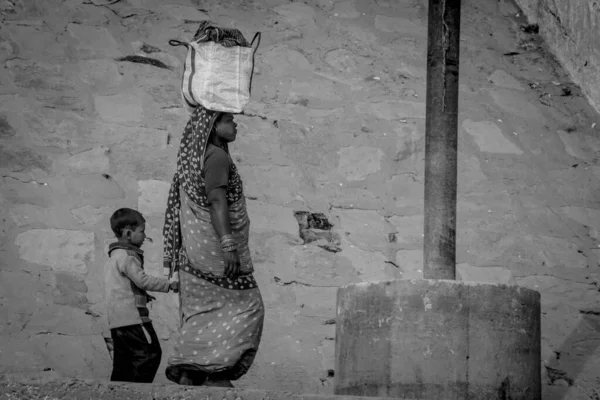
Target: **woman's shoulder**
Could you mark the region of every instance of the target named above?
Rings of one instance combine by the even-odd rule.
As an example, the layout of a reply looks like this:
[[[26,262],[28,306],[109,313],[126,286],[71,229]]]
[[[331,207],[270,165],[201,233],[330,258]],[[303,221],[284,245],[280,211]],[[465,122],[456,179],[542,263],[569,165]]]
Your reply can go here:
[[[220,147],[210,144],[206,147],[205,158],[204,164],[206,168],[210,169],[211,167],[220,168],[227,167],[230,163],[230,159],[228,153]]]
[[[229,156],[227,152],[223,149],[210,143],[209,143],[206,149],[205,156],[205,158],[212,157],[221,159],[224,158],[228,160],[229,160]]]

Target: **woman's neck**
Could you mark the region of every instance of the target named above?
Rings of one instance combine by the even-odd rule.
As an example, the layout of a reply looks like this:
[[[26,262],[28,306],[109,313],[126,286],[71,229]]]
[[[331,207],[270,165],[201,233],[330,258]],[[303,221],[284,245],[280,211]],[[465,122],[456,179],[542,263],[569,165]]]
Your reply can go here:
[[[220,139],[215,136],[213,136],[209,141],[209,143],[215,146],[224,149],[222,150],[227,150],[227,146],[225,142],[221,141]]]

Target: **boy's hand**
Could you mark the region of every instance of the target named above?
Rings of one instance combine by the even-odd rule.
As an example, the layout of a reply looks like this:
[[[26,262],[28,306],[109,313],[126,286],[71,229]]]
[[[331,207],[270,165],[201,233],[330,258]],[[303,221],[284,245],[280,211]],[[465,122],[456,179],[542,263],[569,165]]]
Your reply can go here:
[[[175,293],[178,293],[179,291],[179,282],[175,281],[173,282],[171,282],[169,286],[169,289]]]
[[[146,296],[147,302],[152,302],[150,301],[156,300],[156,297],[155,297],[151,295],[147,294]]]

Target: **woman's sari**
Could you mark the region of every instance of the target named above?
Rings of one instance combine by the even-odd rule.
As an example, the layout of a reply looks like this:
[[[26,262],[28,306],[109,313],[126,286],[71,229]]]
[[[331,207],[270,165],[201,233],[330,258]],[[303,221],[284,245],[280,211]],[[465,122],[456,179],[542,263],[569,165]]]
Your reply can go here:
[[[218,113],[198,107],[193,113],[185,129],[178,156],[177,170],[170,190],[164,228],[165,260],[170,264],[169,275],[178,272],[180,284],[180,306],[181,318],[180,337],[168,362],[167,377],[178,384],[182,370],[201,373],[217,379],[235,380],[244,375],[252,364],[259,345],[263,327],[264,309],[261,295],[253,275],[253,267],[248,246],[249,224],[242,184],[235,165],[230,161],[229,181],[227,191],[230,225],[238,246],[241,264],[239,277],[233,281],[224,276],[225,265],[220,240],[212,225],[209,208],[204,186],[204,156],[212,126]]]

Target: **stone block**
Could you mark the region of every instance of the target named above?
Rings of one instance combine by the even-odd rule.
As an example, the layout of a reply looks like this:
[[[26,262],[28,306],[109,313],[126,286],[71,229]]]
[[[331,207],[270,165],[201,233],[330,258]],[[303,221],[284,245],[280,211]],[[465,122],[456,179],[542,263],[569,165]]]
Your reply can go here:
[[[312,78],[311,81],[292,79],[289,89],[287,97],[285,101],[287,103],[305,106],[311,109],[321,109],[328,110],[344,106],[343,95],[344,88],[327,79]]]
[[[273,47],[269,50],[265,51],[262,57],[262,64],[268,65],[271,70],[273,75],[277,77],[289,74],[293,71],[312,71],[314,68],[309,60],[300,52],[283,45]]]
[[[335,17],[346,19],[353,19],[361,17],[361,13],[357,11],[354,1],[343,1],[341,2],[336,2],[332,12]]]
[[[315,25],[315,13],[314,8],[302,3],[290,3],[275,7],[272,9],[288,23],[294,27],[311,27]]]
[[[26,261],[38,264],[50,266],[54,271],[72,272],[76,274],[85,274],[87,270],[86,262],[94,262],[94,244],[95,236],[93,232],[74,230],[46,229],[34,229],[22,233],[18,235],[15,241],[15,245],[19,247],[19,253],[21,258]]]
[[[426,38],[427,32],[427,25],[422,23],[421,21],[413,21],[396,17],[392,17],[384,15],[377,14],[374,21],[375,25],[375,28],[383,32],[390,33],[394,33],[405,36],[420,38]]]
[[[385,154],[381,149],[372,147],[346,147],[341,149],[340,148],[338,170],[348,181],[358,181],[363,180],[369,176],[381,170],[383,161]]]
[[[489,81],[498,87],[523,91],[525,90],[524,86],[510,74],[503,70],[495,70],[488,78]]]
[[[537,123],[543,123],[546,119],[540,110],[536,107],[535,102],[531,101],[521,93],[506,89],[495,89],[490,91],[490,94],[495,103],[504,110],[526,120],[533,121]]]
[[[94,101],[95,109],[101,118],[107,121],[117,123],[138,122],[143,120],[143,111],[142,99],[140,96],[132,94],[118,94],[114,95],[102,96],[98,95],[94,96]]]
[[[390,179],[387,186],[389,195],[394,201],[395,205],[398,207],[404,207],[422,210],[424,206],[424,183],[412,176],[407,174],[397,175]]]
[[[258,232],[279,232],[287,234],[294,237],[299,237],[299,228],[298,223],[294,216],[294,210],[290,208],[269,204],[257,201],[247,201],[248,212],[251,223],[251,231]]]
[[[67,77],[60,73],[60,69],[56,65],[33,62],[26,60],[17,59],[10,60],[5,64],[11,72],[14,78],[14,82],[18,87],[40,91],[50,91],[57,90],[62,91],[70,89],[70,86]]]
[[[412,244],[422,246],[423,241],[424,219],[424,215],[413,215],[411,216],[394,216],[389,218],[389,222],[396,228],[395,233],[397,243]]]
[[[0,374],[18,374],[24,372],[39,371],[49,367],[47,362],[38,354],[33,350],[30,341],[24,336],[7,335],[5,336],[0,336]],[[22,373],[20,378],[23,378]]]
[[[322,286],[308,286],[296,284],[292,287],[296,297],[296,304],[302,308],[302,314],[317,317],[321,317],[325,319],[331,318],[335,318],[336,313],[335,304],[337,286],[324,287]]]
[[[31,226],[56,226],[63,222],[57,214],[56,211],[49,208],[42,207],[31,204],[17,204],[9,209],[9,213],[13,221],[18,227]]]
[[[154,180],[147,180],[145,181],[139,181],[138,184],[140,195],[138,199],[138,210],[144,215],[164,215],[167,203],[169,190],[171,185],[169,182]]]
[[[101,146],[73,155],[66,161],[66,165],[71,169],[79,173],[94,173],[99,174],[108,172],[110,162],[108,156],[109,148],[102,146]]]
[[[51,287],[46,282],[49,278],[50,273],[45,271],[35,274],[24,271],[22,265],[19,270],[13,271],[5,270],[4,265],[0,271],[0,315],[4,316],[0,323],[0,335],[12,335],[19,334],[28,324],[32,314],[51,299]],[[0,352],[2,347],[0,343]]]
[[[123,78],[119,71],[118,65],[115,61],[106,59],[107,60],[83,60],[79,62],[79,75],[82,81],[89,85],[94,89],[101,92],[116,88],[122,83]]]
[[[504,136],[502,130],[497,125],[492,122],[488,121],[475,122],[469,119],[468,119],[463,122],[462,126],[473,138],[479,147],[481,151],[493,153],[510,154],[519,155],[523,153],[521,149],[510,141]]]
[[[375,210],[382,209],[387,200],[386,196],[375,193],[371,190],[359,188],[340,188],[333,185],[328,185],[319,191],[320,196],[329,200],[330,206],[334,208],[351,209],[356,208],[366,210]]]
[[[165,6],[164,5],[163,10],[164,14],[167,14],[173,18],[184,21],[187,20],[197,21],[199,22],[210,18],[208,14],[195,7],[185,5],[173,4],[169,4]]]
[[[18,50],[15,51],[21,59],[44,60],[58,62],[64,62],[67,47],[58,45],[56,35],[50,33],[46,30],[35,26],[17,25],[12,23],[12,26],[6,26],[6,31]]]
[[[394,226],[386,221],[377,211],[371,210],[361,210],[341,209],[335,211],[341,220],[338,229],[341,236],[345,237],[345,239],[357,247],[367,251],[374,250],[385,251],[388,247],[390,242],[389,235],[395,231]]]
[[[515,284],[511,270],[505,267],[477,267],[466,264],[458,264],[456,267],[457,280],[496,284]]]
[[[347,74],[360,75],[364,69],[369,65],[369,59],[365,57],[358,55],[347,49],[340,48],[328,51],[325,55],[324,60],[329,66],[336,70]]]
[[[0,114],[0,138],[5,138],[15,136],[17,132],[16,132],[15,128],[12,127],[8,120],[6,116]]]
[[[367,251],[363,250],[343,237],[342,244],[342,252],[338,253],[338,256],[342,257],[351,262],[354,268],[360,276],[360,281],[377,281],[394,278],[396,278],[388,272],[388,268],[386,267],[388,259],[383,253],[376,251]]]
[[[95,206],[104,206],[110,200],[117,200],[126,198],[126,194],[122,187],[113,179],[109,175],[92,174],[87,175],[76,175],[68,177],[65,182],[70,198],[80,199],[88,205]]]
[[[423,273],[424,261],[423,249],[417,250],[399,250],[396,254],[396,259],[395,261],[401,271],[401,275],[402,279],[423,279]]]
[[[88,305],[88,288],[83,278],[80,276],[67,272],[59,272],[54,272],[53,293],[53,300],[56,305],[61,305],[85,309]],[[93,283],[97,287],[97,281]]]
[[[95,334],[101,335],[101,331],[95,328],[92,316],[87,314],[85,310],[63,305],[46,305],[48,306],[38,308],[30,317],[24,331],[31,335],[49,335],[47,334],[74,336],[87,336]]]
[[[557,133],[561,141],[563,142],[566,153],[571,156],[578,159],[594,162],[596,155],[591,147],[587,146],[586,141],[586,136],[578,132],[567,132],[563,130],[558,130]]]
[[[32,352],[39,357],[43,357],[45,361],[46,367],[51,368],[62,376],[69,377],[74,377],[103,379],[108,379],[112,368],[112,363],[104,339],[101,335],[83,336],[73,336],[50,334],[45,334],[32,337],[29,344]]]
[[[417,102],[402,100],[389,100],[376,103],[369,102],[367,103],[358,103],[356,107],[358,113],[363,114],[368,114],[387,121],[394,121],[415,118],[420,119],[424,119],[426,114],[425,106],[425,102]]]
[[[104,223],[108,225],[110,216],[116,210],[112,211],[107,207],[101,207],[97,208],[89,205],[73,209],[70,211],[73,217],[80,223],[84,225],[94,225],[100,222],[104,217],[105,219]]]
[[[307,192],[309,187],[304,174],[300,169],[292,166],[247,166],[240,168],[240,172],[244,185],[245,194],[249,197],[272,204],[285,205],[298,200],[298,194]]]
[[[404,125],[395,129],[396,137],[397,135],[396,150],[396,160],[399,161],[410,160],[414,162],[421,163],[424,157],[425,145],[425,129],[424,124],[418,124],[414,125]]]
[[[119,45],[108,29],[104,27],[97,27],[71,23],[66,27],[69,34],[78,41],[77,49],[85,56],[89,58],[113,58],[122,55],[119,49]]]
[[[294,267],[294,272],[295,276],[298,281],[312,285],[332,285],[339,286],[361,281],[360,277],[357,271],[353,266],[351,261],[345,257],[340,257],[315,246],[295,246],[291,248],[291,261]],[[288,258],[290,251],[286,251]]]

